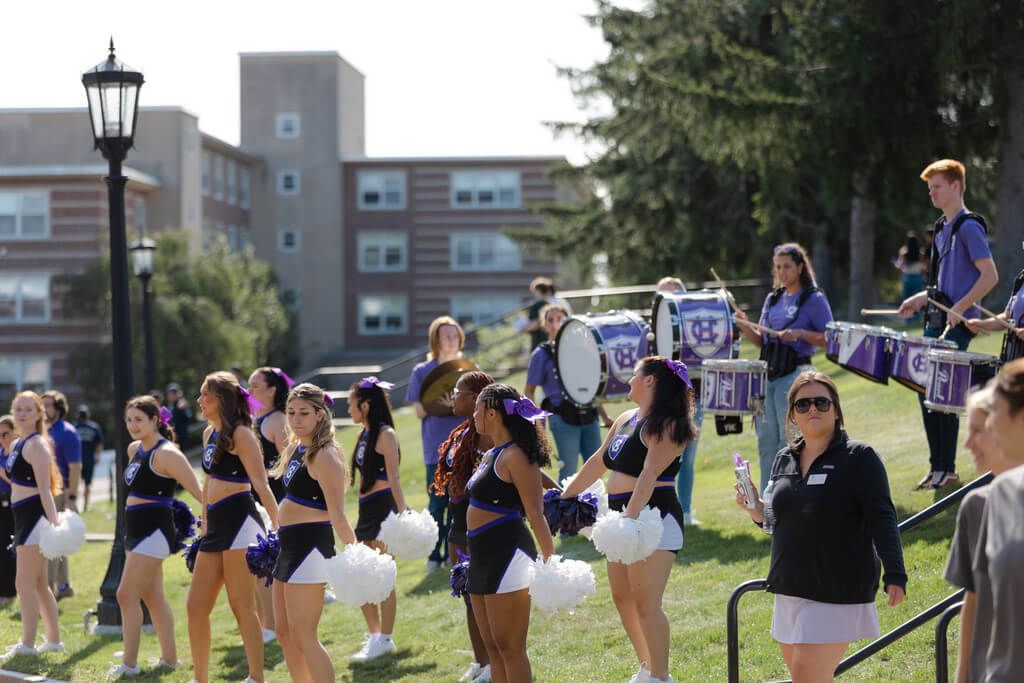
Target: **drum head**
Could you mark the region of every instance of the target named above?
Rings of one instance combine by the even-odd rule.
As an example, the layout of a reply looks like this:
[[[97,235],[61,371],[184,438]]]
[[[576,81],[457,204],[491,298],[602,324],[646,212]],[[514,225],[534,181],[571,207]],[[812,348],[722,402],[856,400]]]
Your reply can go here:
[[[678,337],[679,333],[678,308],[674,299],[660,295],[656,296],[654,311],[654,329],[655,341],[653,347],[656,354],[671,359],[678,359],[679,341]]]
[[[584,405],[593,401],[598,393],[602,378],[602,363],[595,334],[590,325],[582,319],[573,317],[563,323],[556,338],[555,362],[558,379],[566,396],[577,405]]]

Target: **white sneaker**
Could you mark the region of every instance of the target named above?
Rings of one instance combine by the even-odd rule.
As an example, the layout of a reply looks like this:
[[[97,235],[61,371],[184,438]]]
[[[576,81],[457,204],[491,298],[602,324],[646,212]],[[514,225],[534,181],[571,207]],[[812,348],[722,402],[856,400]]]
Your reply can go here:
[[[182,663],[179,661],[172,663],[167,662],[161,658],[159,659],[153,658],[148,660],[148,663],[154,668],[164,668],[174,670]]]
[[[467,681],[471,681],[477,677],[480,673],[483,667],[481,667],[479,663],[475,662],[467,669],[467,671],[457,680],[461,682]]]
[[[324,595],[324,604],[328,604],[333,603],[337,601],[337,597],[335,593],[331,590],[325,588]]]
[[[365,661],[373,659],[396,650],[396,645],[390,637],[382,637],[381,634],[369,634],[366,639],[362,649],[350,658],[356,661]]]
[[[263,643],[267,644],[276,640],[276,632],[272,629],[262,628],[262,635]]]
[[[122,662],[111,668],[107,673],[108,676],[112,678],[137,676],[142,672],[139,666],[129,667]]]
[[[641,663],[640,670],[630,679],[628,683],[649,683],[651,680],[650,673],[646,663]]]
[[[684,526],[697,526],[702,523],[695,517],[695,513],[691,512],[684,512],[683,519],[684,517]]]
[[[0,662],[6,661],[10,658],[21,655],[36,656],[40,653],[37,648],[28,646],[21,642],[15,644],[8,647],[3,655],[0,655]]]
[[[58,653],[65,653],[66,651],[64,644],[59,642],[56,643],[47,641],[37,649],[39,653],[49,653],[53,652]]]
[[[492,680],[491,675],[491,668],[489,664],[481,668],[479,675],[471,680],[470,683],[491,683]]]

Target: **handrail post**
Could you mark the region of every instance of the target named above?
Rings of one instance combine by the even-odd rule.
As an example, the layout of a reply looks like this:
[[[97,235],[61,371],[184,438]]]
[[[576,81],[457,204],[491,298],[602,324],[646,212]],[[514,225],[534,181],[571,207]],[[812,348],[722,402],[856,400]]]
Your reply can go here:
[[[964,603],[960,601],[947,608],[941,615],[936,623],[935,632],[936,683],[948,683],[948,651],[947,632],[950,623],[955,616],[960,613]]]
[[[757,579],[743,582],[732,592],[727,605],[727,645],[728,679],[729,683],[739,683],[739,657],[738,634],[738,603],[741,596],[747,592],[754,590],[765,590],[767,586],[767,579]]]

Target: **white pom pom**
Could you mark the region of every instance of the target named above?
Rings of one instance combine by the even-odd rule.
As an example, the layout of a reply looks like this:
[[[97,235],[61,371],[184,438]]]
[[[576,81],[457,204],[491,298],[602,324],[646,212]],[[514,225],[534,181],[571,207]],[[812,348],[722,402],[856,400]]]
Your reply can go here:
[[[602,479],[597,479],[582,493],[592,493],[597,497],[598,507],[597,519],[609,511],[607,490]],[[582,528],[579,533],[589,540],[592,536],[593,526]],[[576,473],[562,480],[561,484],[564,491],[579,473]]]
[[[407,508],[400,516],[392,511],[382,523],[376,540],[387,546],[387,552],[397,559],[406,560],[426,558],[436,546],[439,534],[437,524],[427,509],[417,512]]]
[[[595,594],[595,577],[588,563],[578,560],[564,559],[557,555],[552,555],[548,562],[544,562],[542,556],[536,559],[532,568],[532,576],[529,586],[530,595],[534,603],[539,609],[556,612],[560,609],[572,610],[584,601],[586,596]]]
[[[58,514],[58,522],[55,527],[45,520],[40,529],[39,540],[40,551],[46,558],[51,559],[72,555],[79,550],[85,541],[86,525],[79,515],[71,510],[64,510]]]
[[[612,511],[600,517],[593,527],[592,540],[597,550],[606,556],[609,561],[629,564],[642,561],[652,554],[659,542],[663,531],[663,522],[659,511],[648,506],[643,509],[636,520],[624,517],[620,512]]]
[[[269,530],[275,528],[268,513],[264,506],[263,507],[258,501],[255,506],[262,520],[265,530]]]
[[[375,548],[371,548],[361,543],[351,543],[341,552],[329,559],[327,567],[328,581],[339,599],[347,604],[358,607],[368,603],[376,604],[385,600],[394,588],[397,575],[397,568],[393,559]]]

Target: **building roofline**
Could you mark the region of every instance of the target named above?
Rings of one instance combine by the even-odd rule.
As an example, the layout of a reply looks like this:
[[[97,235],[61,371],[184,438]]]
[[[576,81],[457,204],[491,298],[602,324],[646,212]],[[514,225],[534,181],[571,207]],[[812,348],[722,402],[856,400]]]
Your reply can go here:
[[[232,153],[244,158],[249,161],[254,162],[263,162],[263,157],[256,155],[211,134],[200,131],[201,138],[204,143],[211,143],[213,147],[230,150]]]
[[[66,113],[70,114],[79,113],[88,113],[88,107],[27,107],[25,108],[0,108],[0,115],[7,114],[55,114]],[[156,105],[152,106],[139,106],[140,112],[179,112],[198,119],[198,115],[178,105]]]
[[[554,155],[499,155],[495,156],[425,156],[419,157],[411,156],[403,157],[399,156],[393,157],[345,156],[340,160],[344,163],[421,163],[425,162],[438,163],[460,162],[479,163],[508,162],[554,162],[567,160],[566,156]]]
[[[66,177],[100,178],[110,173],[107,164],[90,164],[88,165],[39,165],[17,166],[0,166],[0,179],[18,179]],[[126,166],[121,170],[129,181],[155,189],[162,186],[161,181],[154,176],[130,167]]]
[[[361,76],[365,78],[365,74],[363,72],[341,56],[337,51],[257,51],[253,52],[239,52],[239,59],[252,58],[298,58],[321,57],[333,57],[355,71]]]

